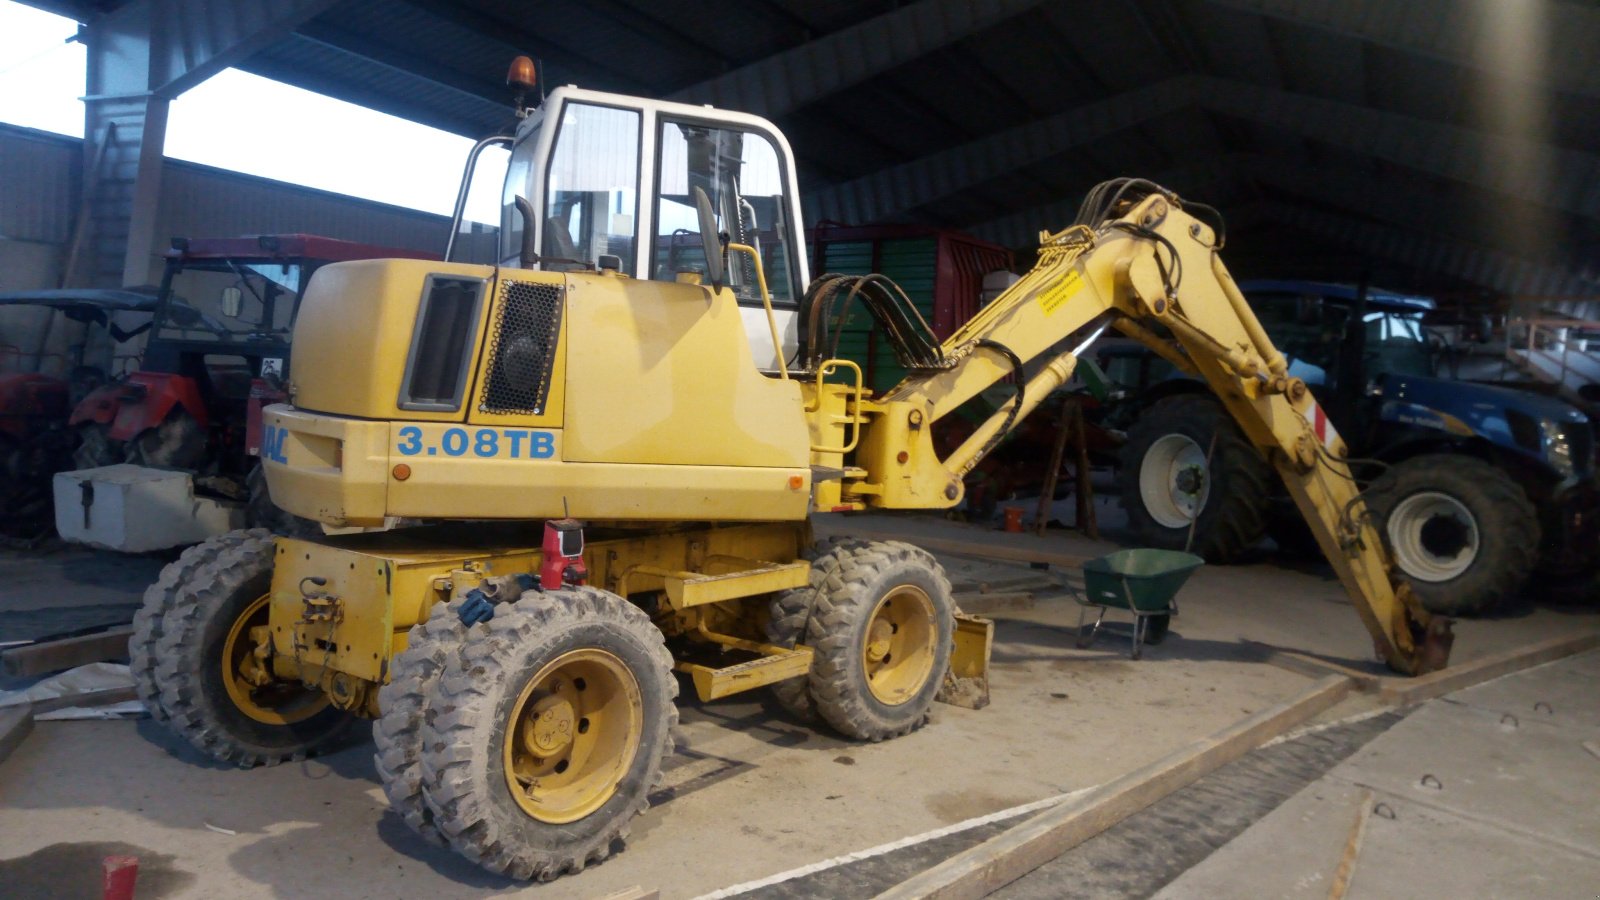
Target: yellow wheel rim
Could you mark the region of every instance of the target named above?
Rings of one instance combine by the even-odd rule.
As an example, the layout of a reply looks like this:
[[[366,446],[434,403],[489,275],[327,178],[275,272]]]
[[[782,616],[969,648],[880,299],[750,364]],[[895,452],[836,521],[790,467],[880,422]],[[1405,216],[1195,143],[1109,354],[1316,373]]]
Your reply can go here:
[[[597,648],[566,652],[543,667],[524,687],[513,706],[505,735],[503,755],[507,785],[522,810],[534,819],[551,824],[572,823],[596,811],[612,797],[638,752],[644,720],[640,687],[631,670],[618,657]]]
[[[888,592],[878,603],[869,619],[862,647],[862,662],[870,691],[877,700],[885,705],[896,706],[912,700],[926,684],[933,667],[937,631],[933,603],[926,592],[914,585],[900,585]]]
[[[225,641],[221,657],[222,681],[228,695],[236,707],[248,717],[264,724],[283,726],[300,722],[322,711],[330,704],[326,695],[298,684],[273,679],[264,661],[254,657],[254,642],[248,638],[252,629],[269,625],[269,595],[263,595],[248,605],[232,625]]]

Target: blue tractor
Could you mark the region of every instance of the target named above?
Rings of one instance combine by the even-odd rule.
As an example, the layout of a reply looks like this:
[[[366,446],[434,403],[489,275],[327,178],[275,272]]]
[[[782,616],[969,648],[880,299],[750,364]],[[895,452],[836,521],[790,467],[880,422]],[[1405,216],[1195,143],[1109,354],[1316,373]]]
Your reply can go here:
[[[1591,591],[1600,542],[1600,490],[1595,479],[1595,426],[1583,412],[1565,402],[1531,391],[1437,377],[1455,348],[1422,323],[1435,304],[1428,298],[1335,284],[1295,281],[1249,281],[1239,284],[1270,336],[1291,363],[1290,374],[1305,380],[1349,447],[1356,471],[1371,480],[1365,499],[1403,572],[1429,611],[1453,616],[1481,612],[1520,589],[1535,570],[1552,590]],[[1132,527],[1148,545],[1181,549],[1192,538],[1195,551],[1220,562],[1236,557],[1270,531],[1280,545],[1296,543],[1304,531],[1271,470],[1205,389],[1155,357],[1131,355],[1102,361],[1118,382],[1142,388],[1121,461],[1122,500]]]

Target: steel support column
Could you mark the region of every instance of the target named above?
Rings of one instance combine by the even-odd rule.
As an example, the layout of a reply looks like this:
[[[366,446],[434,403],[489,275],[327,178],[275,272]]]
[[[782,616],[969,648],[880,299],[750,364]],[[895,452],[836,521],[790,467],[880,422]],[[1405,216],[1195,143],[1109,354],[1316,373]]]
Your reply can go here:
[[[112,287],[153,282],[165,130],[169,103],[178,94],[290,33],[292,29],[332,5],[335,0],[136,0],[88,21],[84,39],[88,52],[83,189],[88,197],[85,248],[67,276],[70,283]]]

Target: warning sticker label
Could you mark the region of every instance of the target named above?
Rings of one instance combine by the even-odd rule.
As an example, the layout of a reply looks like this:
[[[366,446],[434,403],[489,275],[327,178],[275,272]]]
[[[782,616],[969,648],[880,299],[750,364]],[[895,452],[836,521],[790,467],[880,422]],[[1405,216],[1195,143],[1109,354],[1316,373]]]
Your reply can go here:
[[[1058,282],[1039,294],[1038,302],[1046,315],[1052,314],[1084,288],[1082,273],[1075,269],[1070,272]]]

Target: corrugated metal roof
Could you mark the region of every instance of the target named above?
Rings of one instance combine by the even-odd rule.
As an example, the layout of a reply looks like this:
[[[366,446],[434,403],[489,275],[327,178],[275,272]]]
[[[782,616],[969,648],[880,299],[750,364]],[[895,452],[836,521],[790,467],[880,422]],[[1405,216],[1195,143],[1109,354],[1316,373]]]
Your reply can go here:
[[[1167,173],[1196,179],[1206,201],[1240,217],[1233,244],[1245,259],[1304,259],[1312,243],[1338,264],[1382,266],[1387,248],[1368,239],[1341,247],[1271,213],[1287,203],[1384,226],[1373,234],[1442,235],[1496,252],[1541,254],[1538,263],[1579,266],[1600,254],[1600,178],[1568,159],[1560,177],[1536,191],[1512,190],[1492,170],[1507,165],[1493,141],[1455,139],[1451,128],[1491,137],[1513,129],[1533,143],[1536,162],[1558,151],[1600,161],[1600,69],[1592,61],[1600,37],[1600,10],[1591,4],[1528,0],[1509,21],[1494,0],[1123,0],[1117,3],[998,0],[565,0],[512,4],[481,0],[342,0],[321,16],[244,64],[246,69],[470,135],[488,134],[504,125],[503,66],[519,51],[541,58],[546,81],[655,96],[673,95],[781,54],[798,54],[795,81],[829,85],[775,116],[794,146],[807,192],[857,180],[1048,119],[1143,96],[1133,93],[1173,79],[1205,78],[1203,90],[1235,94],[1233,106],[1193,96],[1181,108],[1143,117],[1089,141],[1033,148],[1026,162],[984,179],[941,177],[935,166],[921,166],[919,190],[873,206],[885,218],[996,233],[1074,202],[1095,182],[1114,175]],[[1369,171],[1449,196],[1404,216],[1372,186],[1337,196],[1306,190],[1327,165],[1343,176]],[[1350,134],[1332,135],[1323,110],[1359,111],[1386,132],[1387,150],[1361,150]],[[1529,210],[1548,207],[1536,249],[1516,245],[1492,211],[1502,204],[1516,206],[1523,222],[1534,220]],[[1390,252],[1400,278],[1428,278],[1398,242]],[[1299,174],[1269,183],[1250,169],[1262,158]],[[1264,95],[1282,115],[1250,115],[1239,104]],[[1490,97],[1517,97],[1497,119]],[[896,25],[886,32],[869,26],[887,15]],[[85,0],[82,9],[105,8],[112,0]]]

